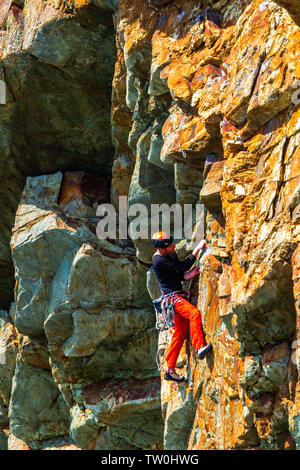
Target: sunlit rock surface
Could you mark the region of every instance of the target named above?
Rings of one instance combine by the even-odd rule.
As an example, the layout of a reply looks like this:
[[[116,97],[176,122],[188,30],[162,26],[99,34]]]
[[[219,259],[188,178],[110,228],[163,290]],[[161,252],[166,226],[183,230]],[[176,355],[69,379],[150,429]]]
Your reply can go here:
[[[128,142],[131,151],[136,141],[136,156],[140,155],[140,141],[145,143],[150,127],[161,121],[160,163],[175,164],[175,189],[185,165],[202,176],[198,184],[198,198],[206,207],[206,238],[212,248],[212,254],[204,261],[199,279],[193,284],[192,295],[198,297],[207,339],[213,343],[213,352],[202,362],[196,360],[195,353],[188,343],[177,365],[188,378],[188,383],[179,385],[162,382],[162,411],[165,424],[164,433],[164,448],[213,449],[259,448],[271,449],[299,447],[299,394],[297,366],[298,304],[299,183],[300,171],[299,148],[299,102],[297,91],[300,70],[298,65],[300,37],[297,2],[245,1],[220,1],[210,5],[205,2],[175,1],[166,3],[150,2],[142,8],[139,0],[134,1],[135,8],[129,9],[129,2],[119,1],[117,13],[117,34],[123,74],[126,78],[127,119],[114,136],[121,142],[131,114],[132,125]],[[168,333],[160,333],[159,356],[163,356],[172,335]],[[177,201],[184,202],[177,189]]]

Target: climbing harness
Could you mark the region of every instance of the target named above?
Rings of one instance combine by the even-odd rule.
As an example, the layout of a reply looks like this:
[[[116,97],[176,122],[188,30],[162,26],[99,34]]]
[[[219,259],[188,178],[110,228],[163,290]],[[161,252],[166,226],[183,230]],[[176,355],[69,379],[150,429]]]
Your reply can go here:
[[[183,291],[175,291],[171,293],[163,295],[157,299],[156,298],[153,302],[156,314],[156,328],[160,331],[166,330],[174,326],[174,308],[177,301],[182,297],[186,298],[187,294]]]

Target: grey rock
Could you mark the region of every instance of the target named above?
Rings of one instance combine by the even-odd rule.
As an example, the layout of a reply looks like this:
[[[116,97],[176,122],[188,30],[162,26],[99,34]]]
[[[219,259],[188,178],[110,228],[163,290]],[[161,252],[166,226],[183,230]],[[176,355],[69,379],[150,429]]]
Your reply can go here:
[[[170,173],[149,162],[147,157],[149,152],[150,142],[150,133],[146,132],[140,137],[137,148],[137,158],[134,172],[132,177],[129,194],[129,209],[134,204],[143,204],[147,210],[146,214],[138,215],[141,220],[143,230],[149,235],[151,228],[151,221],[150,216],[155,214],[151,211],[152,204],[168,204],[170,207],[175,201],[175,195],[174,188],[170,179]],[[154,251],[151,240],[145,239],[137,238],[133,240],[137,249],[137,257],[144,262],[151,264],[151,262]],[[134,217],[129,213],[129,219],[133,224]]]
[[[250,388],[256,383],[259,378],[261,371],[261,356],[257,355],[258,356],[247,356],[245,359],[245,379],[246,385],[249,389]]]
[[[122,311],[118,311],[113,309],[105,308],[97,315],[89,314],[83,310],[78,310],[72,313],[74,325],[73,334],[62,346],[64,354],[68,357],[74,357],[89,356],[94,353],[97,348],[100,344],[107,344],[109,346],[112,340],[117,343],[131,339],[136,335],[140,334],[153,326],[153,315],[151,311],[147,310],[129,309]]]
[[[0,430],[0,449],[1,451],[8,450],[8,437],[5,433]]]
[[[17,347],[17,333],[6,311],[0,311],[0,427],[8,425],[8,408],[11,395],[12,381],[15,369],[16,357],[18,348]]]
[[[79,423],[83,424],[81,428],[82,436],[87,432],[84,438],[92,438],[90,429],[97,425],[99,433],[95,443],[95,449],[110,449],[115,447],[118,440],[124,449],[149,449],[149,445],[153,449],[161,448],[163,423],[161,418],[160,403],[160,379],[133,379],[125,379],[104,381],[98,384],[92,384],[84,389],[84,404],[82,412],[77,408],[73,413],[73,428],[78,433]],[[118,388],[118,397],[116,400],[112,392]],[[90,446],[87,440],[83,448]],[[84,422],[86,426],[86,431],[84,431]]]
[[[160,297],[161,296],[161,292],[154,272],[153,269],[149,268],[151,269],[147,272],[147,288],[152,300],[154,300]]]
[[[160,155],[161,149],[163,145],[163,139],[161,133],[163,123],[159,122],[155,120],[152,127],[151,132],[151,137],[149,150],[148,157],[148,161],[153,164],[165,170],[170,172],[170,178],[172,178],[172,174],[174,170],[173,164],[166,164],[160,160]]]
[[[51,373],[39,368],[32,367],[24,363],[18,362],[16,367],[16,371],[13,379],[12,394],[9,410],[11,431],[17,437],[25,442],[34,441],[40,441],[68,433],[69,415],[68,409],[59,391],[55,385],[52,378]]]
[[[25,176],[54,172],[60,169],[89,169],[93,171],[101,169],[104,173],[109,174],[113,159],[110,125],[111,87],[115,58],[115,43],[111,11],[115,5],[115,0],[95,0],[86,8],[73,9],[72,14],[65,14],[60,11],[60,7],[67,8],[65,2],[47,2],[37,7],[35,2],[28,1],[24,9],[24,0],[19,0],[13,4],[15,14],[8,10],[12,2],[6,2],[8,16],[2,17],[3,12],[1,8],[1,20],[6,21],[6,32],[0,36],[2,65],[0,71],[0,78],[5,80],[7,87],[7,101],[0,114],[1,136],[0,150],[2,157],[0,166],[3,182],[0,191],[0,206],[2,217],[0,241],[0,265],[3,275],[0,288],[0,305],[7,307],[13,299],[13,269],[9,246],[10,233],[14,222],[14,216],[25,182]],[[90,17],[86,10],[92,10]]]
[[[112,12],[117,4],[117,0],[92,0],[92,3],[96,5],[96,6],[105,10],[112,10]]]
[[[165,5],[172,2],[172,0],[148,0],[149,6],[156,7],[164,6]]]
[[[158,66],[155,62],[156,61],[152,60],[150,74],[149,86],[148,90],[148,94],[152,96],[159,96],[169,92],[169,89],[167,84],[167,80],[163,79],[161,79],[160,74],[164,67],[168,65],[168,61],[162,65]]]

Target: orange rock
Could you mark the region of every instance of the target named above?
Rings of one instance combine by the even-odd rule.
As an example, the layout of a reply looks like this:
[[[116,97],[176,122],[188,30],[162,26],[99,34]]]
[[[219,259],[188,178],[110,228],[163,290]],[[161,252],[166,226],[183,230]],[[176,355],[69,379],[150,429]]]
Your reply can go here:
[[[18,450],[25,451],[32,450],[30,446],[28,444],[14,436],[15,435],[10,434],[9,437],[8,446],[9,444],[9,450]]]

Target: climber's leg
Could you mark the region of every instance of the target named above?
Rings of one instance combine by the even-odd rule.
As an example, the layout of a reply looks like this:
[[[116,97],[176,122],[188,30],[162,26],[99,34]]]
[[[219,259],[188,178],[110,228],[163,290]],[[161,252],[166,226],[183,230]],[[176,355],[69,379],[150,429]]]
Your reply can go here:
[[[185,299],[181,297],[175,304],[175,311],[180,314],[180,316],[185,318],[189,320],[190,327],[191,341],[193,346],[197,351],[205,345],[205,341],[203,332],[201,316],[200,310]]]
[[[178,357],[182,346],[184,341],[187,337],[189,324],[188,320],[179,314],[174,310],[174,330],[168,351],[165,357],[166,362],[168,367],[168,372],[171,373],[175,369]]]

